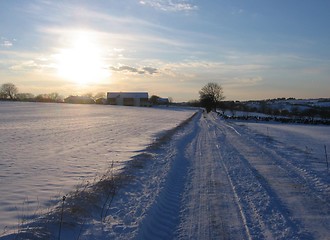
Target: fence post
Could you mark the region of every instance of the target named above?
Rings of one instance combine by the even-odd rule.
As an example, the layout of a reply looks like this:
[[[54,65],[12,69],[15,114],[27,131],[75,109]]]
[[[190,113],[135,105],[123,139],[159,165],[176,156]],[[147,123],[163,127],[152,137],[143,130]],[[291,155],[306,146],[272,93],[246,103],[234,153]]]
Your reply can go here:
[[[325,156],[327,167],[327,171],[329,171],[329,166],[327,154],[327,149],[325,144],[324,146],[325,152]]]

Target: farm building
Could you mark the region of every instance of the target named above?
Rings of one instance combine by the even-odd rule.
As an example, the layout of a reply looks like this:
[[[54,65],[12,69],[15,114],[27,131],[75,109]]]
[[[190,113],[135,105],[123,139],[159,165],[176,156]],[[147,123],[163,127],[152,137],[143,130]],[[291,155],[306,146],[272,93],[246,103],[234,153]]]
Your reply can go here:
[[[148,93],[146,92],[108,92],[107,95],[107,100],[108,104],[113,105],[132,106],[148,106],[150,105],[148,99]]]

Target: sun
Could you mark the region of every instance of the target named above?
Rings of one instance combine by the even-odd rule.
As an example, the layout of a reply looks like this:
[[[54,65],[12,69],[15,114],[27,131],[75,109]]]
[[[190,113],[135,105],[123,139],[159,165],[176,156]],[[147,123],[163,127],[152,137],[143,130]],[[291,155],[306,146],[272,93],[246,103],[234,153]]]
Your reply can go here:
[[[60,49],[59,53],[55,55],[56,61],[56,66],[58,74],[60,77],[68,80],[80,85],[83,85],[99,83],[106,79],[110,76],[110,72],[105,63],[103,59],[102,49],[95,39],[90,36],[92,34],[84,33],[80,33],[73,36],[69,47]]]

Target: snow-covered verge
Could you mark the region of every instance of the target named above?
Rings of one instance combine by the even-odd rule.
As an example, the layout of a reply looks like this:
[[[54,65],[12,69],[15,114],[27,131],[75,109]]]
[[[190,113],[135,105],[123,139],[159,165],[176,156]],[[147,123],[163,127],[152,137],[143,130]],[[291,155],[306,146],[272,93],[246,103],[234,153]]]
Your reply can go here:
[[[243,121],[241,122],[237,122],[237,125],[244,126],[253,131],[270,138],[276,140],[289,147],[296,149],[298,149],[306,154],[306,160],[312,161],[318,161],[325,165],[325,149],[330,152],[330,147],[329,126],[315,125],[288,124],[268,123],[259,123],[247,122]]]
[[[74,190],[76,185],[83,187],[90,187],[109,171],[114,172],[124,167],[127,161],[151,144],[169,130],[175,127],[193,114],[196,110],[180,108],[145,108],[87,105],[0,102],[0,190],[1,194],[0,207],[0,236],[12,232],[16,232],[27,222],[37,215],[47,212],[65,195]]]
[[[304,125],[287,125],[283,130],[279,124],[277,129],[270,126],[264,131],[265,124],[250,126],[237,122],[224,121],[216,115],[198,113],[190,121],[165,135],[151,146],[140,152],[128,162],[117,177],[109,171],[108,177],[84,188],[87,195],[73,199],[88,199],[77,210],[68,199],[57,206],[57,211],[50,213],[37,221],[26,225],[30,227],[31,239],[91,239],[328,239],[330,232],[330,175],[325,166],[324,156],[310,154],[294,143],[308,139],[310,147],[329,142],[330,128],[322,127],[322,131],[306,129]],[[105,185],[97,186],[99,182],[106,183],[106,187],[100,191]],[[12,235],[1,239],[13,239]],[[274,134],[280,128],[282,133]],[[29,236],[22,233],[23,238]],[[95,193],[100,195],[95,199]]]
[[[260,124],[250,128],[236,123],[224,123],[232,132],[226,131],[224,144],[222,149],[225,154],[232,173],[234,185],[247,222],[252,239],[328,239],[330,231],[330,174],[326,167],[325,156],[310,155],[305,149],[299,147],[299,143],[308,141],[311,146],[318,146],[330,141],[330,128],[314,126],[314,131],[310,131],[303,125],[276,125],[283,130],[276,135],[271,130],[272,125],[262,134],[261,130],[267,125]]]

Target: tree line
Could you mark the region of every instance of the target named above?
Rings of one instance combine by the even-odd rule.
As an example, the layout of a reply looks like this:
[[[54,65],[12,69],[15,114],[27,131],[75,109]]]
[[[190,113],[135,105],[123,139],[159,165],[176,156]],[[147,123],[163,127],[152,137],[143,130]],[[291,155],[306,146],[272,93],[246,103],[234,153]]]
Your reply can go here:
[[[330,107],[302,106],[300,109],[296,103],[291,109],[282,109],[274,108],[272,105],[278,101],[294,101],[294,98],[282,98],[254,101],[255,105],[251,106],[251,101],[244,102],[236,101],[224,101],[225,98],[222,86],[216,83],[207,83],[199,92],[199,100],[190,100],[187,104],[191,106],[205,108],[206,112],[215,111],[221,112],[230,111],[232,116],[235,117],[237,111],[248,112],[254,112],[263,113],[272,116],[282,116],[291,118],[294,117],[307,117],[313,121],[315,117],[319,117],[322,119],[330,119]],[[13,83],[6,83],[1,85],[0,90],[0,100],[12,100],[40,102],[56,102],[79,103],[92,104],[90,103],[106,104],[106,94],[102,92],[96,94],[88,93],[78,96],[71,96],[64,98],[56,92],[54,92],[47,94],[40,94],[36,96],[30,93],[19,93],[18,89]],[[166,105],[173,104],[173,98],[162,98],[156,95],[152,95],[148,101],[153,105]]]
[[[63,96],[56,92],[41,94],[35,95],[31,93],[20,93],[17,87],[12,83],[6,83],[1,85],[0,90],[0,100],[17,101],[41,102],[49,102],[60,103],[65,102],[65,100],[71,97],[73,96],[69,96],[68,98],[64,98]],[[104,92],[100,92],[96,94],[90,93],[86,93],[78,97],[85,98],[89,98],[95,102],[93,103],[97,103],[106,98],[106,94]],[[74,96],[77,97],[79,96]]]
[[[236,118],[236,112],[240,111],[243,112],[254,112],[266,114],[270,116],[274,116],[274,119],[279,119],[282,121],[289,121],[286,119],[294,119],[294,121],[307,122],[316,122],[315,118],[318,117],[322,119],[330,119],[330,107],[323,107],[312,105],[300,105],[296,103],[290,108],[285,108],[281,109],[274,107],[275,103],[280,101],[285,102],[295,101],[295,98],[282,98],[254,101],[255,106],[251,106],[251,101],[244,102],[236,101],[224,101],[225,97],[221,85],[214,83],[207,83],[199,92],[200,96],[199,100],[192,100],[188,102],[188,105],[196,107],[201,107],[205,108],[207,112],[215,111],[223,115],[227,111],[231,112],[232,118]],[[330,102],[330,99],[321,99],[318,101],[325,101]],[[285,117],[287,118],[279,118],[279,116]]]
[[[293,101],[294,103],[295,98],[291,98],[285,99],[283,98],[273,99],[254,101],[254,103],[251,107],[250,101],[245,102],[235,101],[225,101],[220,104],[219,109],[224,112],[225,111],[229,111],[233,117],[236,117],[236,112],[249,112],[260,113],[275,117],[281,116],[288,118],[309,118],[312,122],[316,116],[322,119],[330,119],[330,107],[323,107],[315,105],[304,105],[296,103],[294,104],[288,104],[281,108],[274,106],[278,101],[286,102],[284,101]],[[322,102],[321,98],[319,102]]]
[[[91,93],[87,93],[80,95],[71,95],[65,98],[59,94],[60,93],[55,92],[44,94],[35,95],[31,93],[20,93],[17,87],[12,83],[6,83],[1,85],[0,90],[0,100],[15,101],[41,102],[67,103],[88,104],[107,104],[106,97],[106,92],[100,92],[95,94]],[[165,98],[160,97],[156,95],[152,95],[149,100],[152,105],[169,105],[173,103],[173,99],[171,97]]]
[[[87,93],[81,96],[70,96],[64,99],[58,92],[54,92],[47,94],[40,94],[36,96],[30,93],[19,93],[18,88],[12,83],[6,83],[1,85],[0,92],[0,100],[12,100],[42,102],[60,102],[83,103],[105,103],[106,94],[101,92],[94,95],[91,93]],[[200,96],[199,105],[200,106],[205,108],[208,113],[212,110],[216,111],[216,109],[224,98],[222,86],[216,83],[207,83],[199,92]],[[153,105],[167,105],[173,103],[173,99],[171,97],[167,98],[162,98],[156,95],[152,95],[149,100]]]

